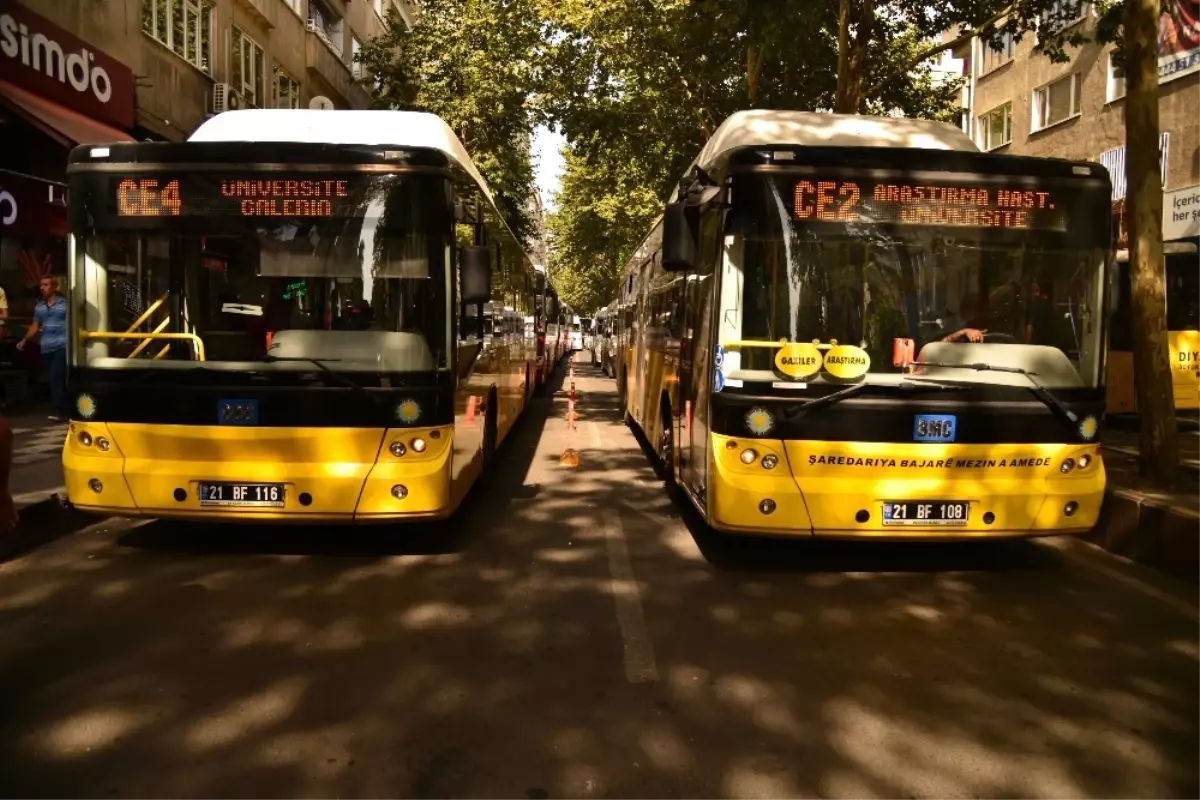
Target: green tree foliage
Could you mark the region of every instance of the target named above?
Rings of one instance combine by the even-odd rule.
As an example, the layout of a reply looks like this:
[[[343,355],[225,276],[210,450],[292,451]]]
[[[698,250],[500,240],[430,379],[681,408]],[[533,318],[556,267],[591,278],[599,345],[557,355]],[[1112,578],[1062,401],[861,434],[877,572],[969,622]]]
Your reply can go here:
[[[491,189],[519,240],[527,243],[534,232],[527,203],[534,189],[533,168],[529,154],[533,121],[528,103],[536,88],[536,62],[543,32],[536,10],[529,0],[423,0],[417,24],[410,30],[395,10],[389,11],[387,33],[364,45],[359,59],[376,81],[373,102],[375,107],[430,112],[444,119],[460,138]]]
[[[558,209],[547,219],[547,232],[551,246],[550,273],[563,299],[582,313],[590,313],[605,305],[615,295],[618,272],[613,266],[622,262],[629,242],[637,242],[644,236],[661,209],[659,197],[644,181],[644,172],[640,165],[606,159],[602,150],[592,162],[578,152],[569,151],[565,154],[566,169],[557,199]]]
[[[563,293],[582,308],[593,304],[584,274],[604,288],[614,286],[619,269],[657,216],[661,204],[708,137],[725,118],[738,110],[757,107],[816,110],[832,108],[837,98],[838,6],[823,0],[540,0],[540,10],[552,35],[543,55],[538,110],[559,125],[570,145],[561,198],[549,222],[556,252],[552,259],[560,285],[580,287],[578,295]],[[879,84],[865,99],[865,109],[878,114],[897,109],[909,115],[935,118],[950,116],[958,85],[934,83],[927,68],[912,69],[895,78],[889,74],[891,64],[916,57],[926,44],[913,25],[881,16],[867,41],[863,75]],[[612,219],[612,205],[630,202],[629,225],[591,224]]]

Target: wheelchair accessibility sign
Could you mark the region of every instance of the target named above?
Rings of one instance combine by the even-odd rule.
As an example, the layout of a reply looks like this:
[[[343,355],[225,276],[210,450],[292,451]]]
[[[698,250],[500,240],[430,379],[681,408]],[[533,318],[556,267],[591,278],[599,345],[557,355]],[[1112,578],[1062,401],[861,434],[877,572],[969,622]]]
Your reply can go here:
[[[717,345],[715,349],[714,362],[715,367],[719,370],[723,367],[725,356],[725,351],[723,346]]]

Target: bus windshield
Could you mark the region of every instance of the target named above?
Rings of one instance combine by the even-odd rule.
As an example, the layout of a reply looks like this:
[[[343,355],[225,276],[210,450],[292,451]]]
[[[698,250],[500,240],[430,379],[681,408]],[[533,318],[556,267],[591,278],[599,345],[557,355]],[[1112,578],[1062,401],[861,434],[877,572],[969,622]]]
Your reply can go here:
[[[328,361],[335,371],[408,372],[448,368],[448,274],[449,220],[447,182],[443,177],[396,173],[336,173],[256,176],[248,170],[235,177],[214,172],[154,173],[153,179],[85,175],[72,216],[85,216],[92,224],[74,232],[74,289],[80,299],[80,346],[74,350],[77,367],[186,369],[202,358],[213,369],[312,370],[311,360]]]
[[[912,339],[918,360],[942,361],[951,342],[972,349],[965,363],[991,362],[1033,371],[1044,386],[1095,387],[1100,383],[1106,225],[1080,226],[1077,218],[1093,206],[1103,212],[1104,202],[1079,201],[1079,190],[1058,183],[1048,191],[1024,191],[1020,197],[981,187],[979,181],[929,180],[921,187],[904,180],[887,181],[876,172],[853,180],[827,181],[749,174],[735,176],[721,311],[721,342],[813,342],[859,346],[869,355],[868,381],[890,383],[901,379],[902,367],[893,364],[894,341]],[[751,381],[772,381],[772,347],[737,346],[725,359],[728,376]],[[1020,371],[1000,373],[951,369],[953,381],[1029,385]]]

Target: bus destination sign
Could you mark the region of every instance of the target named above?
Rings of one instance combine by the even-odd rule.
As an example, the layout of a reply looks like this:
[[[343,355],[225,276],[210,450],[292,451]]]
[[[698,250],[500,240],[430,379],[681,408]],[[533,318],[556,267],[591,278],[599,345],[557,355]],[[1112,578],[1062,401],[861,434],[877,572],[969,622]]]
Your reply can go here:
[[[238,215],[248,217],[335,217],[338,208],[350,202],[350,181],[342,179],[287,179],[223,178],[207,180],[200,184],[185,182],[180,179],[128,178],[115,179],[116,210],[119,217],[168,217],[186,215]]]
[[[1066,218],[1056,192],[1024,189],[941,185],[905,181],[877,182],[866,180],[806,180],[796,182],[794,190],[794,213],[797,220],[823,222],[912,225],[1064,231]]]

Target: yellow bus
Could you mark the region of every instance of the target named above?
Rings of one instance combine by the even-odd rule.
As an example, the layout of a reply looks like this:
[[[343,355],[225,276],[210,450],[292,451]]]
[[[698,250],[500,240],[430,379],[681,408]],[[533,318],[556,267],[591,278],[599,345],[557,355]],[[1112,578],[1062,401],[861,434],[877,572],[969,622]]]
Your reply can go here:
[[[557,291],[543,266],[535,265],[535,312],[531,319],[533,326],[532,333],[536,341],[535,389],[540,391],[545,389],[548,380],[566,352],[567,320],[567,308],[559,299]]]
[[[1098,164],[984,154],[954,126],[921,120],[756,110],[734,114],[714,133],[625,269],[621,288],[618,392],[628,417],[656,450],[672,492],[690,501],[713,529],[734,533],[907,539],[1013,537],[1085,531],[1096,524],[1106,480],[1097,437],[1104,414],[1104,339],[1111,254],[1108,173]],[[1070,310],[1066,318],[1052,311],[1065,302]]]
[[[442,120],[429,114],[387,111],[243,110],[214,116],[183,143],[143,143],[77,147],[68,167],[71,358],[69,384],[73,408],[62,460],[68,498],[78,509],[110,515],[241,521],[399,522],[449,517],[478,478],[496,469],[493,458],[530,398],[535,352],[518,321],[533,312],[535,273],[459,140]]]
[[[1174,401],[1177,410],[1194,414],[1200,409],[1200,288],[1200,273],[1196,267],[1200,252],[1200,239],[1195,238],[1164,243],[1167,313],[1168,353],[1171,367]],[[1133,341],[1128,252],[1123,250],[1117,254],[1117,284],[1115,310],[1109,338],[1107,405],[1109,413],[1137,413],[1137,406],[1132,347]]]

